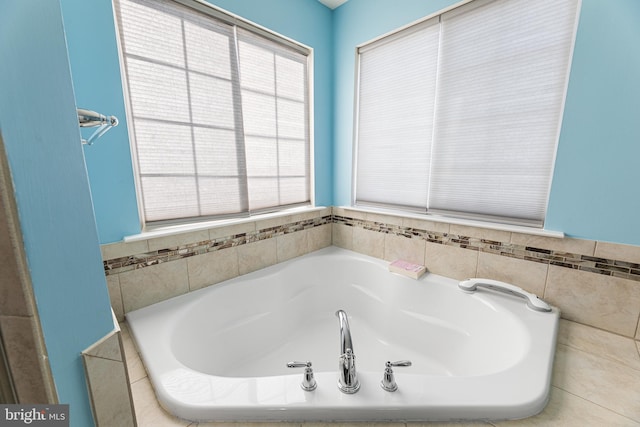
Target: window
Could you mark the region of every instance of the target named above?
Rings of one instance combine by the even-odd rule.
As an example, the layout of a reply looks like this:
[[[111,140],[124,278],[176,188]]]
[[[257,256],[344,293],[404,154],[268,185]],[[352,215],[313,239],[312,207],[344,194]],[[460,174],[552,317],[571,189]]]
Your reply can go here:
[[[310,179],[311,175],[310,111],[308,65],[310,58],[309,49],[198,2],[162,0],[115,0],[115,7],[119,33],[123,75],[127,96],[127,112],[141,214],[145,222],[241,215],[311,203]]]
[[[578,0],[474,0],[358,48],[358,100],[356,126],[355,205],[379,205],[458,216],[488,219],[541,227],[545,216],[566,89],[577,16]]]

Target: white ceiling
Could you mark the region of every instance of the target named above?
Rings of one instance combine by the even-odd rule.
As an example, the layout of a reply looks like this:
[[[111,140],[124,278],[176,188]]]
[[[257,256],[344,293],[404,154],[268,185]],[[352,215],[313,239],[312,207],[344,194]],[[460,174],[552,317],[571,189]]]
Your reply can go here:
[[[328,7],[332,9],[334,9],[338,7],[347,1],[348,0],[319,0],[321,3]]]

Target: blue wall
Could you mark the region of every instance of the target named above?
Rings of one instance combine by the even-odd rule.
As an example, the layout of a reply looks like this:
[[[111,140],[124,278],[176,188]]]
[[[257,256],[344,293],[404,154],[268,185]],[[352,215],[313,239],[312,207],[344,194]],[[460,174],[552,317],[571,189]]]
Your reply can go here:
[[[640,245],[640,166],[640,2],[636,0],[618,0],[612,1],[584,0],[577,34],[572,67],[547,217],[547,228],[559,230],[578,237]]]
[[[106,115],[115,115],[119,120],[119,125],[111,129],[91,146],[85,146],[84,150],[98,228],[100,243],[106,243],[121,240],[123,236],[140,233],[140,228],[134,179],[129,143],[126,117],[114,25],[112,5],[110,0],[58,0],[61,2],[77,107],[96,111]],[[82,129],[86,139],[96,129]]]
[[[0,126],[10,167],[27,261],[48,355],[60,402],[70,404],[70,416],[73,426],[93,425],[80,353],[113,329],[113,323],[81,143],[59,1],[21,0],[0,2]]]
[[[101,244],[121,240],[125,235],[140,233],[140,227],[128,137],[111,0],[61,0],[74,84],[78,106],[118,117],[121,125],[112,129],[91,147],[84,147]],[[314,98],[315,128],[314,133],[315,193],[317,205],[332,205],[332,111],[333,97],[332,14],[330,10],[315,0],[208,0],[213,4],[302,43],[314,48]]]
[[[634,53],[640,43],[640,3],[636,0],[584,0],[582,8],[546,224],[547,229],[565,231],[569,236],[640,245],[640,227],[635,226],[634,216],[640,207],[640,199],[632,184],[640,181],[640,169],[632,163],[640,153],[640,126],[635,123],[640,100],[640,58]],[[209,0],[214,4],[310,46],[315,49],[315,168],[316,202],[320,205],[349,205],[351,198],[352,148],[355,46],[453,4],[458,0],[351,0],[332,12],[314,0]],[[140,230],[131,165],[110,0],[61,0],[78,105],[118,116],[122,124],[108,133],[98,142],[85,150],[101,243],[117,241]]]

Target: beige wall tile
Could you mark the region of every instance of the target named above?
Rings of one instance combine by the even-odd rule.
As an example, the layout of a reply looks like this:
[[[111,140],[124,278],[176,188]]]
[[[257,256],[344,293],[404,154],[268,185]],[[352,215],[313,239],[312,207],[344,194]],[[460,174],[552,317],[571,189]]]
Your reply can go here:
[[[639,371],[640,371],[640,355],[633,339],[624,337],[585,325],[563,319],[561,319],[559,324],[558,335],[558,343],[566,345],[572,348],[592,354],[599,357],[623,364]]]
[[[601,406],[606,407],[622,415],[638,422],[640,421],[640,386],[640,371],[628,367],[622,364],[615,362],[578,350],[570,350],[564,345],[558,345],[554,370],[553,385]]]
[[[324,224],[320,226],[308,229],[308,240],[307,238],[308,247],[307,251],[312,252],[326,247],[331,246],[332,240],[332,224]]]
[[[10,180],[10,176],[4,176],[6,171],[1,168],[5,167],[0,164],[0,315],[13,316],[33,316],[30,276],[24,253],[20,228],[17,222],[18,216],[11,192],[1,194],[3,188],[10,189],[12,185],[4,180]]]
[[[407,227],[423,230],[436,232],[443,233],[450,233],[450,223],[432,221],[414,218],[403,218],[402,222],[402,226]]]
[[[511,239],[511,243],[538,248],[577,254],[588,255],[593,255],[595,248],[595,242],[596,241],[570,238],[557,238],[524,234],[518,233],[512,233]]]
[[[308,234],[307,229],[282,235],[276,237],[277,255],[277,262],[281,262],[306,254],[308,250]]]
[[[147,376],[146,371],[138,352],[134,341],[129,330],[127,322],[120,323],[121,331],[122,345],[125,357],[130,383],[132,383]]]
[[[352,247],[348,248],[360,253],[378,258],[383,259],[384,255],[385,237],[384,233],[368,230],[358,227],[348,227],[353,229]]]
[[[134,411],[131,402],[124,363],[103,358],[85,355],[84,359],[88,385],[93,405],[94,418],[98,426],[132,426],[136,426]]]
[[[123,302],[123,306],[125,313],[140,308],[186,293],[189,290],[187,262],[185,259],[181,259],[131,271],[120,273],[120,284]]]
[[[147,240],[141,240],[128,243],[122,242],[118,242],[109,244],[101,245],[101,251],[103,260],[113,259],[150,252]]]
[[[209,240],[209,230],[200,230],[196,231],[160,237],[148,240],[149,251],[153,251],[162,249],[173,248],[183,245],[205,241]]]
[[[324,208],[322,209],[307,211],[305,211],[298,213],[293,214],[291,218],[291,222],[295,222],[306,221],[311,220],[315,218],[320,218],[326,215],[332,214],[330,208]]]
[[[478,254],[478,260],[477,277],[497,280],[513,284],[539,296],[544,295],[545,284],[547,275],[548,265],[540,263],[482,252]]]
[[[516,426],[527,427],[580,427],[593,426],[622,427],[640,427],[640,423],[635,422],[610,410],[556,387],[551,387],[551,395],[549,403],[542,413],[533,417],[519,420],[494,422],[492,424],[498,427]]]
[[[429,272],[460,280],[476,277],[478,261],[478,252],[476,251],[450,246],[428,242],[426,242],[425,251],[425,259],[424,264]]]
[[[213,240],[224,237],[236,235],[238,234],[249,233],[256,231],[256,224],[254,220],[246,222],[230,225],[216,227],[208,230],[209,234],[209,239]]]
[[[605,242],[596,242],[595,256],[601,258],[618,260],[638,264],[640,264],[640,246],[625,245]]]
[[[41,356],[33,349],[38,349],[34,337],[35,321],[33,317],[0,316],[0,330],[2,330],[4,347],[16,390],[18,401],[22,403],[41,402],[49,402],[46,392],[43,386],[44,382],[39,365]]]
[[[339,247],[346,249],[353,250],[353,235],[354,227],[353,227],[338,223],[334,223],[332,226],[332,244]]]
[[[233,247],[186,258],[189,278],[189,290],[192,291],[217,283],[230,279],[239,275],[237,247]]]
[[[122,353],[120,339],[120,331],[116,329],[100,340],[85,350],[83,351],[83,355],[113,360],[122,362],[124,359]]]
[[[334,206],[333,206],[329,209],[331,209],[331,213],[332,215],[345,216],[344,214],[346,211],[344,207]]]
[[[126,360],[120,328],[116,325],[115,330],[82,352],[89,393],[93,410],[93,414],[97,425],[104,426],[135,426],[134,412],[128,384]]]
[[[273,238],[238,246],[238,252],[239,274],[242,275],[277,263],[277,248],[276,239]]]
[[[5,222],[0,226],[0,315],[25,316],[30,316],[32,312],[25,296],[23,288],[23,275],[21,271],[21,262],[15,257],[21,257],[22,251],[12,240],[6,227],[9,225]],[[7,218],[4,215],[0,214],[0,220]]]
[[[316,217],[321,217],[328,216],[332,215],[332,208],[331,206],[327,206],[323,208],[323,209],[316,213]]]
[[[334,207],[332,212],[335,215],[357,219],[364,220],[366,219],[367,213],[363,211],[351,209],[343,207]]]
[[[417,264],[423,264],[425,255],[425,248],[426,240],[415,238],[410,238],[389,234],[385,234],[384,247],[384,259],[391,262],[398,259],[402,259]]]
[[[385,214],[374,212],[368,212],[364,215],[366,220],[385,224],[390,224],[394,225],[401,226],[403,221],[403,217],[401,216]]]
[[[561,309],[564,318],[600,328],[630,337],[635,333],[640,312],[640,282],[580,271],[551,265],[550,267],[544,298]]]
[[[112,275],[106,276],[106,280],[108,288],[108,292],[110,297],[111,306],[118,321],[124,321],[124,308],[122,300],[122,296],[120,287],[119,274]]]
[[[157,401],[151,384],[148,378],[144,378],[132,384],[131,387],[136,417],[138,421],[138,427],[182,427],[191,426],[192,422],[178,419],[169,414],[161,407]]]
[[[501,242],[508,242],[511,238],[511,232],[499,230],[488,229],[469,226],[453,224],[451,224],[449,233],[460,236],[466,236],[475,238]]]
[[[285,215],[283,216],[279,216],[271,218],[258,220],[256,222],[256,230],[266,229],[267,228],[278,227],[283,225],[288,224],[293,222],[293,215]]]

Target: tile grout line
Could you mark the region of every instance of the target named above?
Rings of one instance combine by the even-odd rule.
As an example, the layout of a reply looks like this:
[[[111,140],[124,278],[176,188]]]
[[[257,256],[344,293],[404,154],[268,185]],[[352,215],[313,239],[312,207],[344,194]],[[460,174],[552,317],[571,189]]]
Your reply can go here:
[[[104,260],[105,275],[110,275],[197,255],[267,239],[329,224],[340,224],[386,234],[390,234],[408,238],[419,238],[431,243],[439,244],[532,262],[536,262],[585,272],[636,281],[640,281],[640,264],[620,260],[600,258],[589,254],[575,254],[562,251],[556,251],[511,243],[427,230],[332,214],[310,219],[256,230],[252,232],[221,237],[201,242],[191,243],[129,256]]]
[[[636,420],[613,409],[602,405],[587,398],[576,394],[562,387],[556,385],[552,385],[552,387],[555,387],[564,392],[592,405],[598,406],[600,408],[615,414],[621,417],[631,421],[637,424],[640,424],[640,420]]]
[[[304,231],[332,223],[332,215],[326,215],[321,217],[255,230],[255,231],[220,237],[213,239],[185,244],[143,253],[103,260],[105,275],[111,275],[172,261],[213,252],[224,249],[256,242],[300,231]]]
[[[387,227],[376,227],[377,222],[336,215],[334,215],[333,223],[344,225],[387,234],[393,234],[407,238],[419,234],[427,242],[444,245],[527,261],[540,263],[596,274],[636,281],[640,281],[640,264],[624,261],[607,259],[585,254],[575,254],[562,251],[556,251],[529,246],[453,234],[392,225]],[[398,228],[400,232],[393,233],[394,228]]]

